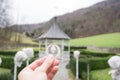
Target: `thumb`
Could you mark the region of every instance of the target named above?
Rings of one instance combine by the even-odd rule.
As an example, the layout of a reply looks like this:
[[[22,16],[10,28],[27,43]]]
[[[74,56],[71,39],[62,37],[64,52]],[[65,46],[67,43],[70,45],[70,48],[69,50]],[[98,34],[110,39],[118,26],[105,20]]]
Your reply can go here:
[[[46,59],[43,63],[42,65],[35,69],[37,70],[34,71],[42,72],[46,72],[53,63],[54,59],[54,56],[52,55],[48,55]]]

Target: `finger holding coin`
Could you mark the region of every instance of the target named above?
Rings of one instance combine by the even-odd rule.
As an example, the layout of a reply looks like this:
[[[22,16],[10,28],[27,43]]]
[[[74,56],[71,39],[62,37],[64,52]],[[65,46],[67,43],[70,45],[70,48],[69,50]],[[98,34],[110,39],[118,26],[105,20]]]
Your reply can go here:
[[[47,48],[47,54],[51,54],[56,57],[56,58],[60,56],[60,49],[58,45],[54,44],[50,44]]]

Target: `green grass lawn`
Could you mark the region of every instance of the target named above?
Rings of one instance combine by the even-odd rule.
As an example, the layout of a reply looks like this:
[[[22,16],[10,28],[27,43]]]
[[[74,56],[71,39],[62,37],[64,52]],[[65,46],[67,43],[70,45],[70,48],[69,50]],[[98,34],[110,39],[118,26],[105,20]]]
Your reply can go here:
[[[6,73],[10,73],[10,69],[0,68],[0,74]]]
[[[105,47],[116,47],[120,48],[120,33],[112,33],[110,34],[105,34],[93,36],[84,38],[80,38],[71,40],[70,43],[72,46],[92,46]]]
[[[92,78],[92,80],[112,80],[111,75],[110,75],[107,73],[111,70],[109,69],[103,69],[101,70],[95,70],[91,72]]]

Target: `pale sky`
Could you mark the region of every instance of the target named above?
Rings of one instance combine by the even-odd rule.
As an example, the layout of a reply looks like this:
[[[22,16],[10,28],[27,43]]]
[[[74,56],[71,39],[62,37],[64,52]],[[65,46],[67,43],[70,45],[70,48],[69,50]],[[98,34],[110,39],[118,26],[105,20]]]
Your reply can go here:
[[[21,24],[22,22],[22,24],[27,23],[38,23],[46,21],[50,19],[55,16],[62,15],[69,12],[72,12],[78,9],[88,7],[92,5],[98,3],[96,2],[104,1],[102,0],[13,0],[14,4],[13,2],[13,9],[12,13],[14,14],[14,19],[15,23]]]

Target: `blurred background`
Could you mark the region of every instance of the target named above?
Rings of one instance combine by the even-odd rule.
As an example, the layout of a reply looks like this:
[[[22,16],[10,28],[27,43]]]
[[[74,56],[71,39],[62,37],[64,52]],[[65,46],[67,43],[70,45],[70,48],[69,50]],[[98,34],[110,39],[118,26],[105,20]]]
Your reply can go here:
[[[56,16],[57,16],[58,20],[57,21],[61,29],[68,35],[73,39],[70,40],[71,50],[71,58],[70,63],[67,67],[72,78],[74,80],[75,76],[75,61],[72,55],[73,55],[73,51],[78,50],[82,51],[81,52],[80,61],[79,61],[81,67],[80,68],[80,73],[79,77],[84,80],[88,79],[87,78],[87,64],[89,64],[90,69],[90,80],[112,80],[110,75],[107,74],[110,69],[107,63],[107,61],[111,56],[115,55],[119,55],[120,51],[120,0],[73,0],[69,1],[59,0],[57,2],[54,0],[47,0],[43,1],[39,0],[40,1],[34,0],[0,0],[0,56],[2,59],[2,63],[0,66],[0,80],[8,80],[12,79],[13,67],[13,58],[15,54],[18,50],[20,50],[25,47],[33,47],[35,52],[35,59],[37,58],[38,52],[38,42],[34,40],[49,29],[52,23],[52,18]],[[11,78],[7,79],[3,79],[7,77],[6,76]],[[81,66],[82,63],[83,66]]]

